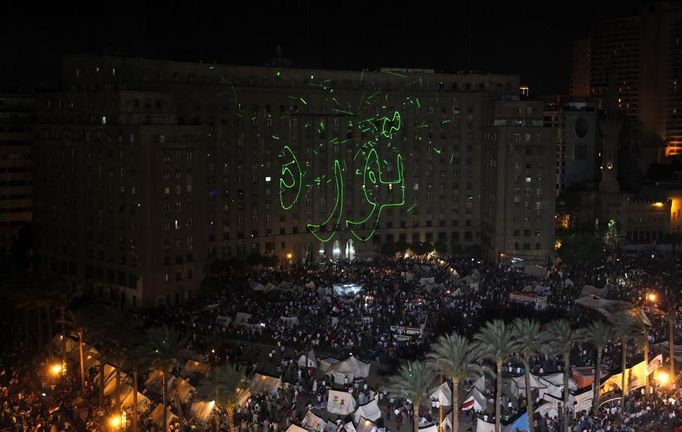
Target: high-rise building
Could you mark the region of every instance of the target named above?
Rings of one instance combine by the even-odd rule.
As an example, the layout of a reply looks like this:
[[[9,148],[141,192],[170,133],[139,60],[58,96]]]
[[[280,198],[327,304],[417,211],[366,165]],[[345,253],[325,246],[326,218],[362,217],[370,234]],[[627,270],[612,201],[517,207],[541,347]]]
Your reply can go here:
[[[391,242],[438,242],[453,251],[481,245],[489,258],[500,259],[500,253],[521,255],[543,262],[552,253],[554,202],[552,172],[555,159],[551,130],[542,126],[542,103],[519,100],[517,75],[444,74],[426,70],[388,69],[377,72],[312,70],[216,65],[111,57],[74,56],[63,59],[63,90],[39,98],[40,125],[36,142],[35,221],[38,264],[44,272],[61,275],[76,287],[131,304],[154,304],[180,301],[198,287],[211,260],[254,254],[277,255],[282,261],[309,262],[322,258],[347,258],[374,251]],[[505,181],[515,178],[523,184],[518,203],[506,191]],[[495,174],[496,165],[504,165],[514,177]],[[497,226],[507,215],[512,222]]]
[[[591,183],[597,180],[597,169],[599,165],[599,129],[598,114],[595,103],[590,98],[578,97],[553,96],[545,98],[545,126],[554,128],[557,150],[556,173],[556,191],[557,195],[572,186],[582,183]]]
[[[574,43],[571,61],[570,88],[569,95],[576,97],[585,97],[590,95],[590,78],[591,56],[591,42],[588,38],[583,40],[579,40]]]
[[[8,263],[8,257],[13,243],[21,227],[31,221],[32,201],[31,144],[32,134],[32,124],[35,116],[33,96],[20,93],[0,93],[0,264],[0,273],[4,268],[4,264]]]
[[[590,95],[596,98],[600,109],[604,109],[611,74],[617,86],[617,106],[627,119],[639,121],[640,126],[631,130],[633,138],[640,144],[633,147],[633,154],[637,154],[640,160],[639,170],[644,175],[653,163],[666,161],[666,157],[682,154],[682,94],[680,87],[682,76],[682,5],[678,2],[659,2],[643,6],[639,16],[610,19],[599,22],[593,27],[589,51],[584,49],[581,42],[576,44],[574,71],[578,71],[587,60],[590,65]],[[576,80],[575,90],[579,87]]]

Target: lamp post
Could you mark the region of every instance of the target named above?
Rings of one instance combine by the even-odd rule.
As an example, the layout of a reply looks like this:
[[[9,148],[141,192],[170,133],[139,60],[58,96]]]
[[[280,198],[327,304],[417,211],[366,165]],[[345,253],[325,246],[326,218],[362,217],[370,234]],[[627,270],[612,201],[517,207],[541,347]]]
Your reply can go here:
[[[286,253],[287,265],[290,267],[292,265],[292,261],[293,255],[291,252],[287,252],[289,253]]]

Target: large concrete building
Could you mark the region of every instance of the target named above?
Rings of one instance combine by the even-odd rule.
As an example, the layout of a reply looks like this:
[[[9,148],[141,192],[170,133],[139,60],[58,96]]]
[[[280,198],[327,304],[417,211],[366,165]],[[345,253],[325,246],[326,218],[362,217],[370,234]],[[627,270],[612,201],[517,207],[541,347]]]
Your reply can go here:
[[[454,247],[481,246],[490,259],[513,253],[544,263],[552,252],[553,237],[555,144],[550,129],[543,126],[543,103],[518,100],[518,76],[475,74],[443,74],[425,70],[333,71],[214,65],[113,57],[74,56],[63,59],[63,89],[40,98],[38,105],[40,124],[36,142],[35,218],[38,264],[47,273],[59,274],[76,287],[134,305],[181,301],[198,287],[211,260],[252,254],[277,255],[282,261],[309,262],[322,258],[341,258],[378,250],[384,242],[443,242]]]
[[[653,163],[665,162],[667,157],[682,155],[682,19],[682,2],[659,2],[643,5],[640,15],[604,20],[594,24],[588,48],[583,41],[576,43],[574,51],[572,80],[571,84],[572,94],[583,96],[584,88],[590,87],[590,95],[596,98],[600,109],[604,109],[610,80],[614,79],[617,86],[617,102],[619,110],[631,120],[637,121],[631,134],[634,141],[632,153],[639,159],[639,172],[644,175]],[[590,75],[585,76],[585,63],[589,63]]]
[[[0,272],[5,270],[12,245],[21,227],[31,221],[32,197],[31,150],[32,126],[34,119],[34,101],[32,96],[20,93],[0,93]]]

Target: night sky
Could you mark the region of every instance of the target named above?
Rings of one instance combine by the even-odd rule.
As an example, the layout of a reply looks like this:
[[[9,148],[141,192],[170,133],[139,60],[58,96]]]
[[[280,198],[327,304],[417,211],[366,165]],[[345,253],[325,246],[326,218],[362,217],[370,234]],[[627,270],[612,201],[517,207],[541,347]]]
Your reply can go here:
[[[487,1],[407,2],[323,2],[297,0],[265,2],[224,0],[218,6],[192,0],[155,2],[141,0],[137,2],[93,2],[83,5],[55,1],[48,6],[32,2],[10,2],[2,7],[2,24],[0,28],[0,81],[53,83],[58,79],[59,59],[63,54],[86,53],[107,53],[166,59],[241,64],[264,65],[274,56],[276,45],[281,44],[285,56],[292,58],[294,66],[348,69],[391,67],[433,68],[439,71],[471,70],[498,73],[519,73],[534,95],[567,92],[572,41],[588,36],[590,28],[599,18],[634,15],[645,1],[606,1],[574,0],[566,2]]]

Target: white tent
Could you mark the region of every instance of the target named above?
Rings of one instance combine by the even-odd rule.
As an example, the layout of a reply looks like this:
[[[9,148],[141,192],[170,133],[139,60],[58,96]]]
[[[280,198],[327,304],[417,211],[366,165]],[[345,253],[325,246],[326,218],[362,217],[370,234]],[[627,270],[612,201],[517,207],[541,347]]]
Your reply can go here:
[[[477,420],[476,428],[476,432],[494,432],[495,430],[495,423],[490,423],[486,422],[481,419]]]
[[[215,403],[214,401],[198,401],[192,403],[190,410],[191,410],[192,416],[205,423],[210,417],[212,413]]]
[[[353,423],[352,422],[348,422],[343,426],[343,430],[344,430],[347,432],[357,432],[357,431]]]
[[[320,417],[315,414],[310,410],[309,410],[303,419],[302,424],[303,428],[311,429],[318,432],[322,431],[326,428],[327,422]]]
[[[304,367],[313,368],[317,368],[318,365],[315,353],[312,348],[308,353],[300,356],[297,363],[299,367],[306,368]]]
[[[525,374],[523,376],[512,378],[510,385],[511,389],[518,395],[522,393],[525,397],[526,387]],[[547,385],[541,382],[538,376],[531,374],[529,375],[530,385],[531,389],[546,389]]]
[[[354,399],[350,393],[333,390],[329,390],[328,394],[327,411],[333,414],[346,415],[352,413],[356,408],[356,403]]]
[[[325,373],[329,371],[330,368],[334,365],[340,361],[332,357],[327,357],[329,358],[321,359],[320,362],[320,368],[321,372]]]
[[[205,376],[209,376],[208,375],[210,368],[209,364],[200,361],[194,360],[187,360],[182,371],[186,374],[201,374]]]
[[[237,327],[239,327],[245,325],[250,320],[251,316],[251,314],[249,314],[241,312],[237,312],[234,321],[233,325]]]
[[[356,426],[356,431],[359,432],[376,432],[379,430],[376,424],[373,422],[367,419],[363,418],[361,418]]]
[[[280,316],[280,320],[290,329],[298,325],[299,325],[299,321],[298,317],[294,316]]]
[[[250,391],[253,393],[264,393],[274,395],[282,386],[282,382],[281,378],[274,377],[257,373],[253,377],[250,387]]]
[[[450,386],[448,382],[444,382],[436,388],[430,395],[430,400],[436,400],[440,401],[440,406],[450,406],[452,403],[451,399],[451,395],[452,395]]]
[[[155,369],[149,375],[147,379],[144,384],[146,388],[157,393],[162,393],[162,374],[161,370]],[[175,378],[172,374],[166,372],[165,376],[166,384],[166,389],[168,390],[172,388],[172,384]]]
[[[162,426],[163,420],[163,404],[159,403],[151,413],[149,418],[158,426]],[[167,413],[167,426],[173,422],[173,421],[179,419],[171,410],[168,406]]]
[[[477,412],[480,412],[485,410],[487,406],[487,399],[483,394],[478,388],[474,387],[467,395],[464,399],[464,401],[462,404],[461,410],[467,410],[472,409]]]
[[[308,432],[307,430],[298,426],[294,424],[291,424],[286,430],[286,432]]]
[[[189,381],[183,378],[177,378],[174,382],[173,387],[172,394],[177,396],[181,403],[187,403],[191,397],[191,393],[196,389],[189,383]]]
[[[370,363],[366,363],[359,360],[355,356],[351,356],[346,359],[341,361],[331,366],[328,372],[336,373],[351,374],[357,378],[365,378],[369,376]]]
[[[377,403],[377,399],[373,399],[373,400],[366,404],[358,407],[354,414],[354,420],[357,425],[362,417],[371,421],[375,421],[381,417],[381,412],[379,408]]]
[[[426,427],[421,427],[417,430],[420,432],[437,432],[438,429],[436,424],[432,424],[434,425],[424,426]]]
[[[350,373],[329,372],[328,374],[332,376],[334,383],[338,385],[350,384],[354,382],[355,378],[355,376],[351,373]]]
[[[137,394],[137,405],[139,411],[146,411],[151,405],[151,401],[145,395],[138,391]],[[129,387],[124,394],[125,395],[122,399],[122,407],[125,409],[133,406],[134,396],[132,387]]]

